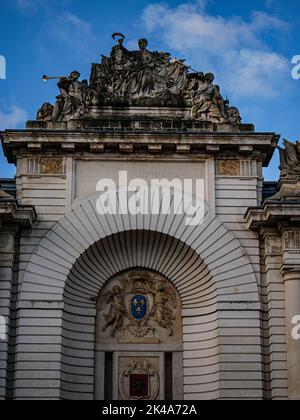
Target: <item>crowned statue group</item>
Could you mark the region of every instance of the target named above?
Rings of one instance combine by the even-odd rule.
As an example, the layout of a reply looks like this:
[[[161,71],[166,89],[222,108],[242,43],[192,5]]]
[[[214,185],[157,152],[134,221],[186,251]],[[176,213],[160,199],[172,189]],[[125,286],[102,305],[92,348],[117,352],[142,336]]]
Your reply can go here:
[[[88,117],[91,107],[112,106],[141,106],[190,108],[190,118],[198,120],[236,125],[242,122],[237,108],[229,106],[229,101],[223,99],[219,86],[213,84],[215,75],[208,73],[194,72],[185,64],[185,60],[171,59],[171,55],[167,53],[148,50],[148,42],[145,38],[138,41],[139,50],[130,52],[124,45],[125,36],[117,32],[113,36],[116,44],[111,51],[110,57],[102,56],[101,64],[92,64],[90,81],[85,80],[80,81],[80,73],[76,71],[72,72],[69,77],[60,78],[58,85],[60,93],[54,106],[48,103],[44,104],[38,112],[37,119],[41,121],[68,121]]]

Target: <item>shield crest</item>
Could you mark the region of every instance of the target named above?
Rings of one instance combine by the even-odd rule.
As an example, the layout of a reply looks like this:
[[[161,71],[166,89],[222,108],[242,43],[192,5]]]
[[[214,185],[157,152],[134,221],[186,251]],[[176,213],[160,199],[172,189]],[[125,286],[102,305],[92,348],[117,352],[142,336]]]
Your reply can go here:
[[[139,321],[143,320],[146,317],[148,309],[148,305],[146,296],[142,295],[135,295],[131,300],[131,313],[133,317],[134,318]]]
[[[134,397],[140,399],[145,399],[149,398],[149,394],[150,378],[149,374],[131,374],[130,377],[129,385],[130,393],[130,397]]]

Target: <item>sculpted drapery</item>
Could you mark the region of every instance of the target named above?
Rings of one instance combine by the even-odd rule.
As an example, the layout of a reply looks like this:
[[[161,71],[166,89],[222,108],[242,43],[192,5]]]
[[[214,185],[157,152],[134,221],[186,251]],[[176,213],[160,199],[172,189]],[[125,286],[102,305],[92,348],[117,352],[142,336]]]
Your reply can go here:
[[[89,117],[90,107],[112,106],[163,107],[175,107],[183,109],[190,109],[190,118],[196,120],[236,125],[240,124],[241,120],[238,109],[229,106],[229,101],[223,99],[219,86],[213,84],[214,80],[214,75],[210,73],[194,72],[185,64],[185,60],[171,59],[171,54],[164,52],[152,51],[148,50],[148,41],[144,38],[139,40],[138,45],[139,49],[135,51],[130,51],[124,47],[125,36],[117,32],[113,36],[116,43],[108,57],[102,55],[101,63],[93,63],[89,84],[86,80],[79,82],[80,73],[74,70],[69,77],[61,78],[58,83],[60,93],[54,106],[48,103],[43,105],[36,116],[39,121],[69,121]]]

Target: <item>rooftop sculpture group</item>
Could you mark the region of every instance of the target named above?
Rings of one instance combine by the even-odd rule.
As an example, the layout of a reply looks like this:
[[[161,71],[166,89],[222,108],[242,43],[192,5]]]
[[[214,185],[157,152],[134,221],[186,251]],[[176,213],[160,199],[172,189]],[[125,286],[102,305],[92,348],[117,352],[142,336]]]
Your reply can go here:
[[[54,106],[48,103],[44,104],[38,112],[37,119],[41,121],[67,121],[88,117],[91,107],[111,106],[162,107],[190,108],[190,118],[203,121],[236,125],[242,122],[237,108],[229,106],[229,102],[222,97],[219,86],[213,84],[215,76],[211,73],[191,72],[184,60],[172,59],[169,53],[148,50],[148,42],[145,38],[138,41],[139,49],[135,51],[130,51],[124,47],[125,36],[116,32],[113,37],[117,44],[111,50],[110,57],[102,56],[101,64],[92,64],[90,80],[79,81],[80,73],[76,71],[72,72],[69,77],[60,78],[58,85],[60,93]]]
[[[280,160],[281,178],[291,178],[300,177],[300,142],[293,143],[287,140],[284,140],[285,149],[280,148]]]

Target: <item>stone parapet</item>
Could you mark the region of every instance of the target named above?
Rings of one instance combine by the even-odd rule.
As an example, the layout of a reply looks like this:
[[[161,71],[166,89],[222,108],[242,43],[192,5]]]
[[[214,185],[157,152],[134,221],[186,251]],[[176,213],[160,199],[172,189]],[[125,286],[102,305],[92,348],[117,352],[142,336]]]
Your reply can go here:
[[[155,132],[159,131],[169,133],[174,131],[179,133],[184,132],[254,132],[254,126],[251,124],[239,124],[235,126],[228,124],[221,124],[209,122],[186,119],[182,116],[163,116],[163,110],[159,109],[159,114],[156,116],[150,116],[151,109],[145,109],[143,114],[132,115],[132,109],[123,114],[119,114],[110,110],[102,110],[102,114],[96,118],[86,118],[81,120],[59,121],[61,122],[49,121],[27,121],[27,129],[73,130],[84,129],[84,130],[95,129],[100,131],[121,132],[139,131],[144,132]]]

